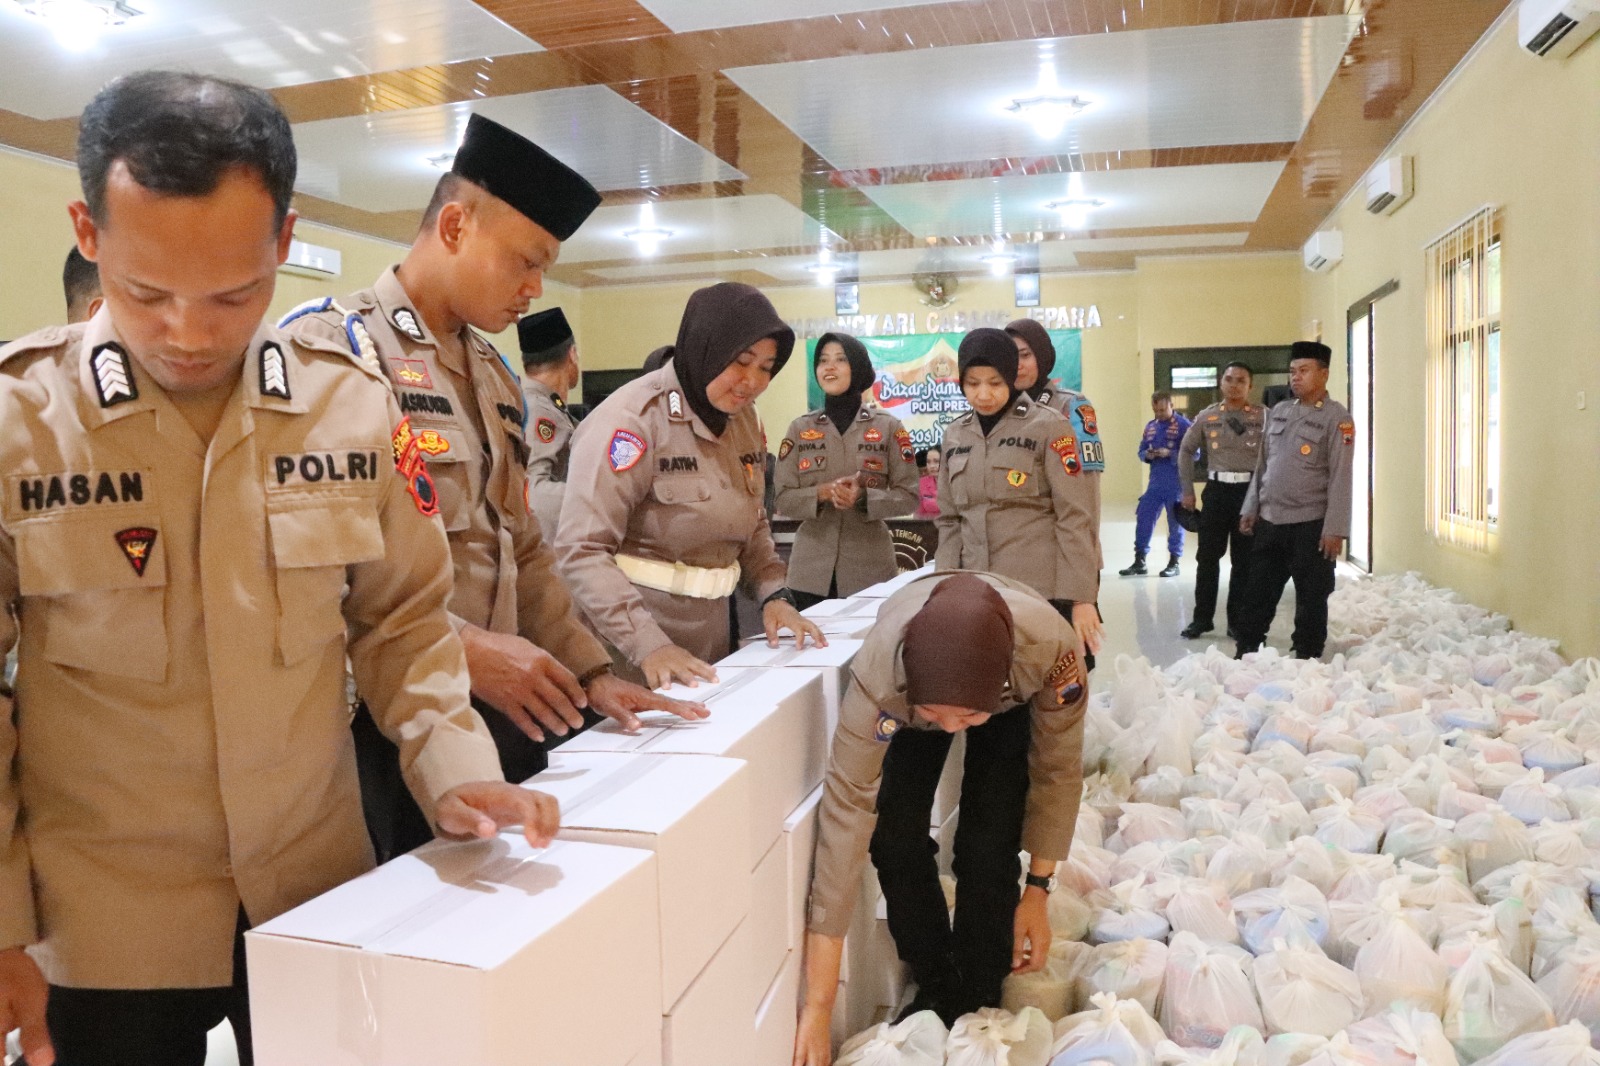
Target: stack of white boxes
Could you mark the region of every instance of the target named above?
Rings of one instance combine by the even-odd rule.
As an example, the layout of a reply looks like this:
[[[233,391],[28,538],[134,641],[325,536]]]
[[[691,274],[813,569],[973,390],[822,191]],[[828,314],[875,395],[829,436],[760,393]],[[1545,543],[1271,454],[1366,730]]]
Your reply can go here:
[[[910,579],[902,577],[844,601],[829,601],[807,612],[830,632],[830,648],[804,650],[753,643],[718,665],[719,682],[667,691],[708,704],[713,716],[697,723],[652,713],[636,735],[604,722],[557,749],[547,770],[526,784],[560,800],[563,828],[557,844],[536,854],[513,832],[482,843],[432,843],[250,932],[248,939],[258,1062],[263,1066],[407,1066],[447,1062],[545,1066],[788,1066],[803,983],[806,912],[826,758],[852,659],[885,597]],[[835,1041],[888,1015],[903,994],[904,977],[884,920],[876,878],[868,867],[846,949],[835,1017]],[[957,746],[941,786],[931,829],[948,850],[961,764]]]

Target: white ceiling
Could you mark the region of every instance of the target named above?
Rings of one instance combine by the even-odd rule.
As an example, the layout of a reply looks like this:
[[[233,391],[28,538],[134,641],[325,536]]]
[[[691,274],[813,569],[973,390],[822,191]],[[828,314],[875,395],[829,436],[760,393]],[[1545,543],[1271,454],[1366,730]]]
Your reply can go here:
[[[806,268],[816,264],[817,257],[792,255],[721,259],[696,263],[642,263],[631,266],[595,268],[594,275],[612,281],[649,281],[688,276],[727,275],[743,270],[757,270],[785,282],[803,282],[816,279],[815,272]],[[1076,268],[1078,252],[1135,252],[1193,248],[1240,247],[1248,237],[1247,231],[1221,233],[1047,241],[1039,243],[1040,267],[1046,271]],[[924,266],[926,252],[920,248],[860,252],[856,258],[856,275],[863,280],[888,277],[905,277]],[[981,257],[990,251],[982,246],[945,248],[945,260],[953,270],[968,272],[988,269]]]
[[[1054,200],[1085,198],[1102,200],[1104,205],[1090,213],[1087,228],[1100,230],[1202,224],[1254,222],[1284,167],[1283,163],[1244,163],[1075,173],[901,184],[866,188],[861,190],[915,236],[974,236],[1064,229],[1061,214],[1045,206]]]
[[[833,15],[841,16],[857,12],[917,6],[940,0],[756,0],[755,4],[748,0],[641,0],[642,5],[676,33]]]
[[[1087,152],[1294,141],[1299,138],[1347,46],[1355,16],[1244,22],[906,51],[729,69],[727,75],[838,168],[847,169]],[[1094,102],[1057,137],[1042,137],[1031,124],[1002,110],[1009,100],[1038,94],[1042,78],[1062,94],[1083,96]]]
[[[777,195],[764,194],[746,196],[658,202],[654,207],[655,226],[673,231],[673,236],[661,244],[661,255],[697,254],[817,245],[824,231],[815,220]],[[622,234],[640,226],[641,210],[637,205],[601,207],[570,240],[563,243],[560,260],[564,264],[637,258],[639,253],[635,241]]]
[[[496,19],[471,0],[365,0],[359,5],[330,3],[325,0],[134,0],[142,14],[78,50],[63,44],[50,24],[24,12],[14,0],[0,0],[0,107],[42,120],[76,116],[104,83],[123,72],[151,68],[180,69],[230,77],[265,89],[474,58],[540,51],[540,45]]]
[[[296,124],[294,131],[300,158],[299,191],[371,211],[417,210],[425,204],[443,169],[427,162],[430,156],[454,152],[471,113],[478,112],[526,136],[575,169],[604,191],[738,179],[744,175],[605,86],[595,85],[484,99],[471,102]]]

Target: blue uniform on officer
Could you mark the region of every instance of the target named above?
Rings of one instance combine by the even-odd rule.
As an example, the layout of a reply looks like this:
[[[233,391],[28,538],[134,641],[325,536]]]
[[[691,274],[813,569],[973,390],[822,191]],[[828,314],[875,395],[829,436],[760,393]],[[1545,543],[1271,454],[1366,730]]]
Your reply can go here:
[[[1187,418],[1174,412],[1171,394],[1157,391],[1152,396],[1152,410],[1156,417],[1146,424],[1138,450],[1139,460],[1150,465],[1149,483],[1146,490],[1139,499],[1136,512],[1135,560],[1131,566],[1119,572],[1123,577],[1147,574],[1145,562],[1157,518],[1165,512],[1168,531],[1169,562],[1159,575],[1164,577],[1177,576],[1184,543],[1184,531],[1175,513],[1183,492],[1178,463],[1181,442],[1191,423]]]

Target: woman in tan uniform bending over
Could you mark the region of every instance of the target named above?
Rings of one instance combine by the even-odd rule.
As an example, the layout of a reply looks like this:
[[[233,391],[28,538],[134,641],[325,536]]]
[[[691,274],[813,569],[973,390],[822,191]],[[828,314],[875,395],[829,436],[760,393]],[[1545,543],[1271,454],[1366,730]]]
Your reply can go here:
[[[764,508],[765,437],[753,404],[790,356],[795,336],[763,294],[746,284],[723,283],[696,291],[689,299],[672,353],[662,367],[630,382],[603,401],[574,431],[567,495],[555,544],[561,572],[595,629],[620,660],[639,666],[649,686],[716,678],[710,663],[731,652],[728,598],[740,585],[760,603],[767,636],[775,644],[780,628],[825,645],[821,631],[800,616],[786,587],[786,570],[773,545]]]

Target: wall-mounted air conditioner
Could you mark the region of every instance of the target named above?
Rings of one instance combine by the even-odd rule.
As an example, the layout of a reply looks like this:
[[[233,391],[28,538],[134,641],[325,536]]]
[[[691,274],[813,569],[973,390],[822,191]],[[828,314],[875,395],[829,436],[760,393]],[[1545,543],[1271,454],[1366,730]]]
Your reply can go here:
[[[1413,195],[1413,161],[1410,155],[1398,155],[1380,161],[1367,175],[1365,207],[1368,212],[1377,215],[1392,214]]]
[[[1305,267],[1315,272],[1324,272],[1332,269],[1342,258],[1342,232],[1338,230],[1329,230],[1316,232],[1304,245],[1303,252]]]
[[[285,273],[322,280],[337,277],[341,270],[342,256],[338,250],[295,240],[291,242],[288,258],[279,269]]]
[[[1600,29],[1600,3],[1595,0],[1521,0],[1518,12],[1518,36],[1520,45],[1535,55],[1548,58],[1564,58],[1572,54]]]

